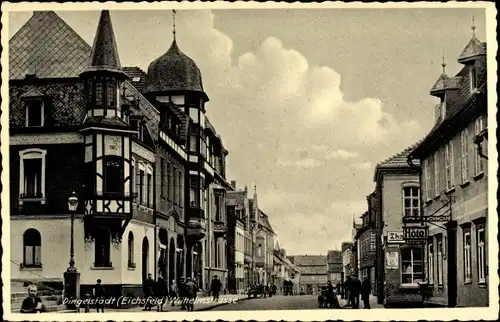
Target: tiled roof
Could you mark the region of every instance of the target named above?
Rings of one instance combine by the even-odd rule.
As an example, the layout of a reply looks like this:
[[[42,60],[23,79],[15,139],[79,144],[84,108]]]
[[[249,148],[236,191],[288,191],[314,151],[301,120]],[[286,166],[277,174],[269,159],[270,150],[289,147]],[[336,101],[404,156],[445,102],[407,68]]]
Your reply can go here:
[[[320,255],[295,255],[293,263],[298,266],[324,266],[325,274],[326,272],[327,260],[326,256]]]
[[[474,36],[473,36],[460,55],[458,59],[459,62],[462,63],[467,61],[477,56],[482,55],[486,55],[486,43],[482,43],[481,41]]]
[[[129,77],[129,81],[138,91],[142,93],[145,91],[146,83],[146,74],[143,70],[138,67],[123,67],[122,70]]]
[[[120,118],[118,117],[112,117],[112,118],[101,116],[93,116],[95,117],[90,117],[86,119],[85,124],[90,125],[104,125],[109,126],[109,125],[117,127],[122,127],[127,128],[129,127],[128,123],[127,123]]]
[[[116,41],[111,21],[109,10],[102,10],[95,37],[94,42],[90,56],[89,64],[87,67],[86,71],[99,70],[105,70],[122,73],[121,68]]]
[[[41,12],[36,12],[27,22],[9,41],[9,79],[24,79],[27,74],[34,74],[39,78],[58,78],[77,77],[87,66],[88,61],[91,49],[87,43],[53,11],[45,11]]]
[[[377,164],[376,168],[394,167],[403,166],[409,166],[407,162],[407,157],[410,153],[420,142],[420,141],[416,143],[407,148],[400,152],[386,159],[378,164]]]
[[[182,91],[191,91],[204,93],[202,82],[201,72],[193,60],[180,51],[175,40],[174,40],[169,50],[164,54],[152,62],[149,66],[147,74],[147,83],[146,92]]]
[[[341,251],[333,250],[329,250],[327,254],[327,262],[330,263],[334,263],[341,262],[342,260],[342,258]]]
[[[263,212],[259,209],[259,218],[263,225],[265,227],[269,230],[274,233],[274,232],[268,219],[268,216]]]

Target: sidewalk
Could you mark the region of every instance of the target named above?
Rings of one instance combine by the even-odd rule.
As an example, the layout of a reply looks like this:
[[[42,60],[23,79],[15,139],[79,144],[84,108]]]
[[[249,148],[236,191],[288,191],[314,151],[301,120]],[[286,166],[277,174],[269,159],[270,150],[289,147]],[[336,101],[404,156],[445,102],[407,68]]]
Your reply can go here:
[[[382,309],[384,308],[383,304],[378,304],[377,301],[377,297],[373,295],[370,295],[370,301],[369,299],[371,309]],[[343,299],[342,300],[340,295],[336,295],[339,300],[341,306],[344,307],[347,305],[347,300]],[[361,310],[363,307],[363,302],[361,299],[361,295],[359,298],[360,305],[359,306]],[[350,308],[348,307],[347,307],[345,308]]]
[[[213,297],[205,296],[197,298],[194,307],[194,311],[203,311],[211,309],[217,307],[230,304],[237,302],[242,301],[248,298],[248,295],[221,295],[218,301],[213,301]],[[110,308],[105,310],[105,312],[148,312],[150,311],[143,311],[143,306],[135,306],[137,307],[125,308]],[[163,306],[163,312],[177,312],[181,311],[181,304],[176,304],[173,308],[170,303]],[[151,312],[157,312],[157,307],[152,307]],[[95,313],[95,310],[91,311]]]

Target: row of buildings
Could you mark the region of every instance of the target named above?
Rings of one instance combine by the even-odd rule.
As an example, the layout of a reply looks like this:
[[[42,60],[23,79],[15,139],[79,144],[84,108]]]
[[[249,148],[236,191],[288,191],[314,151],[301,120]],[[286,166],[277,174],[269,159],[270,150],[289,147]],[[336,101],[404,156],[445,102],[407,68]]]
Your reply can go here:
[[[428,296],[427,303],[451,307],[460,306],[488,306],[488,228],[487,109],[486,44],[476,38],[473,25],[473,36],[458,58],[463,67],[456,75],[450,76],[446,73],[444,60],[442,73],[430,91],[431,96],[436,97],[435,124],[427,135],[413,146],[379,163],[374,172],[375,190],[367,198],[367,211],[361,215],[361,223],[353,223],[353,240],[342,247],[344,274],[355,274],[361,279],[367,278],[373,283],[373,292],[385,306],[421,301],[420,289]]]
[[[190,276],[196,279],[202,289],[208,290],[213,277],[218,274],[225,292],[242,292],[252,284],[269,284],[298,275],[298,269],[287,260],[283,250],[276,247],[276,236],[265,213],[259,208],[256,187],[251,195],[246,189],[241,190],[226,180],[226,161],[228,153],[219,134],[206,116],[209,98],[203,87],[201,72],[194,61],[181,51],[174,36],[168,51],[150,63],[147,73],[136,67],[122,67],[109,12],[105,9],[101,14],[92,48],[53,11],[37,11],[9,41],[9,89],[11,277],[13,282],[36,281],[62,285],[64,271],[74,272],[80,286],[75,292],[86,292],[100,278],[111,295],[142,295],[142,284],[149,274],[171,281]],[[68,198],[73,195],[79,201],[75,212],[69,213]],[[67,266],[71,246],[74,262]]]

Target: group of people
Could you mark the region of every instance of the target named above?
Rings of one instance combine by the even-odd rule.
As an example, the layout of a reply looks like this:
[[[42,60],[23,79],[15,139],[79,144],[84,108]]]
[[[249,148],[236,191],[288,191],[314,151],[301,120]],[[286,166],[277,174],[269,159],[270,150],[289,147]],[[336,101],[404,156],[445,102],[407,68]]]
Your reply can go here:
[[[293,294],[293,282],[289,280],[285,280],[283,283],[283,295],[288,296],[288,295],[292,296]]]
[[[169,302],[173,308],[179,301],[181,306],[181,310],[194,311],[194,305],[199,289],[197,281],[189,277],[185,278],[181,277],[178,286],[175,279],[168,285],[166,280],[160,275],[158,277],[156,282],[152,277],[152,274],[148,274],[148,278],[144,281],[143,286],[144,297],[154,299],[154,301],[147,300],[144,306],[144,311],[150,311],[156,305],[158,312],[162,312],[164,304]]]
[[[347,301],[347,306],[354,308],[359,308],[359,298],[360,294],[363,302],[363,308],[370,309],[370,295],[372,291],[371,281],[367,278],[365,278],[362,283],[357,277],[353,275],[354,276],[347,276],[346,280],[343,285],[343,296]]]
[[[319,290],[318,301],[318,306],[321,308],[341,308],[340,304],[336,295],[335,289],[331,282],[332,281],[327,281],[327,285],[322,287],[321,286]]]

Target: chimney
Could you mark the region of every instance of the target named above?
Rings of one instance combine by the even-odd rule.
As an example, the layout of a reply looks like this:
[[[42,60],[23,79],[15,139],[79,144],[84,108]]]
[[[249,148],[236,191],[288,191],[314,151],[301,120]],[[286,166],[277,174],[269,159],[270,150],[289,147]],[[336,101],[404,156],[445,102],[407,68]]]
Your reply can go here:
[[[235,190],[236,188],[236,181],[234,180],[231,181],[231,185]]]

